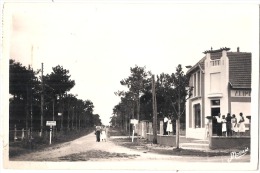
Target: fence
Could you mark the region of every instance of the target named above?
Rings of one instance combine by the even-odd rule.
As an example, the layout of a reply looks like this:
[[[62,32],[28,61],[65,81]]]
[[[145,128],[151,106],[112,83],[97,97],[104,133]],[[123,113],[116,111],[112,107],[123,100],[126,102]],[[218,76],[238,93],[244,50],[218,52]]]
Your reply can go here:
[[[26,130],[24,129],[26,128],[18,129],[15,124],[14,127],[14,128],[9,130],[9,140],[10,142],[14,142],[23,141],[23,140],[32,138],[37,136],[41,137],[39,136],[49,136],[49,129],[44,131],[46,132],[42,134],[40,134],[40,131],[32,131],[32,133],[30,129]],[[57,129],[58,128],[53,128],[52,133],[52,137],[53,137],[58,134]]]
[[[147,134],[153,134],[153,123],[145,120],[138,122],[138,133],[137,133],[140,137],[145,138],[147,138]],[[157,130],[157,134],[162,135],[163,135],[163,120],[162,122],[161,120],[159,124],[156,125],[158,125]],[[185,128],[185,124],[182,123],[180,129],[180,135],[185,136],[186,133]],[[173,135],[175,134],[175,125],[173,125],[173,132],[170,134]]]

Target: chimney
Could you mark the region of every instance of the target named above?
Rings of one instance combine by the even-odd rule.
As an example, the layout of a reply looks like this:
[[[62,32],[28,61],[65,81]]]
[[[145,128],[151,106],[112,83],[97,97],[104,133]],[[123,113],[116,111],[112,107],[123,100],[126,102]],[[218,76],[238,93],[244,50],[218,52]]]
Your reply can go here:
[[[238,46],[237,48],[237,52],[240,52],[240,50]]]

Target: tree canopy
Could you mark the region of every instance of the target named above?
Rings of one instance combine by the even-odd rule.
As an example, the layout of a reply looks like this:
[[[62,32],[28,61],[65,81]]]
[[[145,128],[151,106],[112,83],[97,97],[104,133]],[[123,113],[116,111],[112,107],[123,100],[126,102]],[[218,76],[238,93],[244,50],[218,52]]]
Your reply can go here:
[[[52,72],[41,77],[37,76],[41,70],[34,71],[29,65],[27,68],[20,63],[10,58],[9,88],[9,92],[12,97],[10,97],[9,111],[10,129],[17,125],[17,128],[30,128],[34,130],[38,130],[40,126],[41,105],[43,106],[44,116],[44,121],[56,120],[60,122],[60,118],[57,113],[63,112],[64,113],[60,116],[65,120],[55,126],[60,130],[62,125],[67,130],[71,130],[92,127],[96,124],[102,124],[101,120],[98,114],[93,114],[94,104],[89,100],[84,100],[78,99],[76,95],[68,93],[75,85],[75,81],[71,79],[71,75],[69,74],[69,70],[63,68],[62,66],[58,65],[52,68]],[[44,96],[44,104],[42,105],[40,97],[42,93]]]

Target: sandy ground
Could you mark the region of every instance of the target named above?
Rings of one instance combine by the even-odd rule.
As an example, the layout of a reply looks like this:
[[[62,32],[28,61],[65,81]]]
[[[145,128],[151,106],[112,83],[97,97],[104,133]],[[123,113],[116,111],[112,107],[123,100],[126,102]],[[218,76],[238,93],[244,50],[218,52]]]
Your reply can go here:
[[[147,153],[142,152],[127,148],[116,145],[108,139],[106,142],[96,142],[94,133],[91,133],[88,135],[80,138],[70,142],[68,142],[51,147],[42,151],[26,154],[15,157],[10,160],[15,161],[59,161],[68,160],[65,158],[74,154],[75,158],[77,154],[80,155],[84,154],[86,155],[90,154],[91,156],[88,157],[88,160],[103,160],[110,159],[108,160],[114,159],[118,160],[118,159],[122,160],[131,159],[169,159],[169,156]],[[103,154],[103,159],[98,156],[99,154]],[[76,157],[73,161],[77,161]],[[106,157],[107,154],[110,157]],[[124,157],[120,156],[123,155]]]
[[[112,139],[108,139],[107,142],[96,142],[96,138],[94,132],[73,141],[55,145],[47,148],[41,151],[34,152],[14,157],[9,160],[5,167],[18,170],[24,169],[29,170],[153,170],[170,170],[168,171],[177,170],[248,170],[248,167],[244,166],[250,161],[250,155],[246,155],[237,159],[233,159],[231,164],[228,162],[229,156],[204,157],[184,156],[175,156],[167,154],[150,153],[149,149],[133,149],[118,145]]]
[[[73,141],[60,144],[53,146],[42,151],[35,152],[26,154],[11,158],[11,161],[49,161],[53,162],[70,161],[128,161],[142,161],[153,160],[181,162],[219,162],[226,163],[230,156],[226,156],[212,157],[209,158],[205,157],[183,156],[176,156],[166,155],[154,153],[149,153],[149,149],[140,151],[120,146],[115,144],[108,139],[107,142],[96,142],[94,133],[90,133],[90,134],[77,139]],[[238,159],[233,159],[232,162],[247,162],[251,159],[249,155],[246,155]]]

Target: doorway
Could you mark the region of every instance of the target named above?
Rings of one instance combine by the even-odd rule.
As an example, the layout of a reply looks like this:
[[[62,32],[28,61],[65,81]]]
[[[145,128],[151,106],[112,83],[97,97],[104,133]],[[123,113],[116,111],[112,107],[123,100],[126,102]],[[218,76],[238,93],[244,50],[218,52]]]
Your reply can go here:
[[[220,113],[220,108],[219,107],[217,108],[211,108],[211,112],[212,122],[212,131],[213,135],[216,135],[217,133],[217,122],[216,118],[213,117],[216,116]]]

